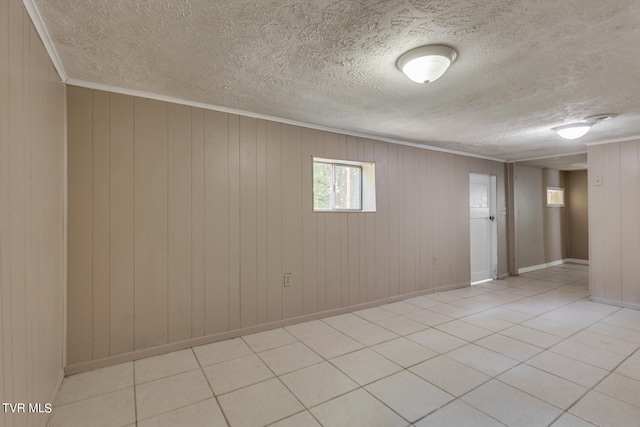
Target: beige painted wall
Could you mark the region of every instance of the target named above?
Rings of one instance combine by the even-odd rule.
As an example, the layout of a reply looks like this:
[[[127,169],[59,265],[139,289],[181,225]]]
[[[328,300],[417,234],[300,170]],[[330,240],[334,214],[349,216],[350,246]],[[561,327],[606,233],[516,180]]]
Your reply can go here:
[[[640,223],[639,219],[640,207],[640,140],[593,146],[588,147],[589,178],[590,284],[592,298],[601,301],[629,305],[640,309]],[[599,178],[603,185],[595,185]]]
[[[572,259],[589,260],[589,236],[588,213],[588,174],[586,170],[566,172],[566,181],[567,223],[568,228],[567,233],[568,237],[567,242],[567,256]]]
[[[504,206],[504,164],[315,130],[202,109],[69,86],[68,90],[69,162],[68,360],[70,365],[225,332],[384,299],[416,291],[469,283],[468,171],[498,174],[499,206]],[[311,156],[376,162],[377,213],[312,213]],[[499,272],[506,273],[506,222],[500,220]],[[293,273],[293,287],[282,288],[284,273]],[[438,256],[438,265],[432,265],[432,256]]]
[[[564,173],[553,169],[545,169],[520,165],[515,165],[515,189],[517,268],[523,268],[557,261],[567,258],[566,220],[566,208],[546,207],[546,187],[565,187],[565,180]]]
[[[64,242],[64,88],[20,0],[2,0],[0,4],[0,402],[51,403],[62,379],[63,363]],[[46,416],[42,414],[8,414],[0,409],[0,425],[10,427],[43,425]]]

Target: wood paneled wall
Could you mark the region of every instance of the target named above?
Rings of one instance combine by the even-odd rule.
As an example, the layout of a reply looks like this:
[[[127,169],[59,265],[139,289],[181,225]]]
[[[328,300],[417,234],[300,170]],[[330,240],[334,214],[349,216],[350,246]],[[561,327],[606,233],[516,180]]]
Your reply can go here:
[[[589,205],[590,285],[592,298],[600,301],[640,308],[640,222],[638,218],[640,210],[640,140],[593,146],[588,147],[589,176],[588,191]],[[602,185],[596,185],[596,179],[601,179]]]
[[[567,234],[568,238],[567,247],[567,255],[569,259],[589,260],[589,235],[588,212],[588,174],[587,170],[574,171],[566,172],[566,193],[565,195],[567,207]]]
[[[540,265],[562,260],[567,258],[567,228],[566,224],[567,216],[566,207],[546,207],[546,187],[565,187],[565,174],[557,170],[525,166],[515,164],[515,194],[517,250],[517,267],[522,268]]]
[[[469,283],[468,173],[472,171],[498,175],[500,209],[505,204],[504,164],[490,161],[337,134],[214,111],[69,86],[68,93],[69,158],[68,363],[72,365],[139,350],[374,301],[421,290]],[[312,213],[312,156],[376,162],[377,213]],[[506,220],[501,216],[499,257],[501,273],[506,273]],[[283,288],[283,273],[292,273],[293,287]],[[438,265],[432,265],[432,256],[438,256]]]
[[[17,0],[1,0],[0,5],[0,402],[52,403],[62,378],[63,370],[63,321],[65,253],[64,226],[65,183],[64,102],[64,87],[21,1]],[[0,425],[10,427],[43,425],[47,417],[43,414],[13,414],[0,410]]]

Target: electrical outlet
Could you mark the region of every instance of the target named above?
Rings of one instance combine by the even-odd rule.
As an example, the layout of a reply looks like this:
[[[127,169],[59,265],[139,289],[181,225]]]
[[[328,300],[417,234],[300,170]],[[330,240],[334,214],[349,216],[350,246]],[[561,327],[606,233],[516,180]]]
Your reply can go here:
[[[291,287],[292,285],[292,273],[285,273],[284,276],[284,287]]]
[[[433,265],[437,265],[438,263],[438,258],[435,256],[433,256],[432,259],[432,263]]]

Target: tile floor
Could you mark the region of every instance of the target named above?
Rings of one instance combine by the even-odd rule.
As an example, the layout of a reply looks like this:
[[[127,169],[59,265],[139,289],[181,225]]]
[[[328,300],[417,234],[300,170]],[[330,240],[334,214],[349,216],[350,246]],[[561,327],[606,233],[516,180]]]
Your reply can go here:
[[[585,266],[567,264],[499,281],[493,281],[467,288],[423,296],[376,307],[114,366],[65,378],[48,426],[141,426],[368,426],[591,426],[631,426],[640,424],[640,312],[588,301],[588,272]]]

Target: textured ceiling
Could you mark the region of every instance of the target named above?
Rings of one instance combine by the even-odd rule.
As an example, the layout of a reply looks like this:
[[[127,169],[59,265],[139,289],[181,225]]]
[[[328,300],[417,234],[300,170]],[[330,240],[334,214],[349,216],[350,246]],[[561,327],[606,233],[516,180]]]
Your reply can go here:
[[[640,136],[640,0],[455,0],[341,1],[331,0],[138,0],[34,0],[69,79],[146,92],[300,122],[512,160],[585,151],[584,143]],[[446,44],[458,50],[458,59],[441,79],[429,85],[414,84],[395,67],[396,59],[407,50],[425,44]],[[596,125],[586,137],[576,141],[561,140],[550,128],[598,113],[619,113],[618,117]]]
[[[523,165],[536,167],[553,169],[567,171],[584,170],[588,168],[587,153],[582,153],[582,154],[548,157],[540,159],[531,160],[519,162],[517,163]]]

